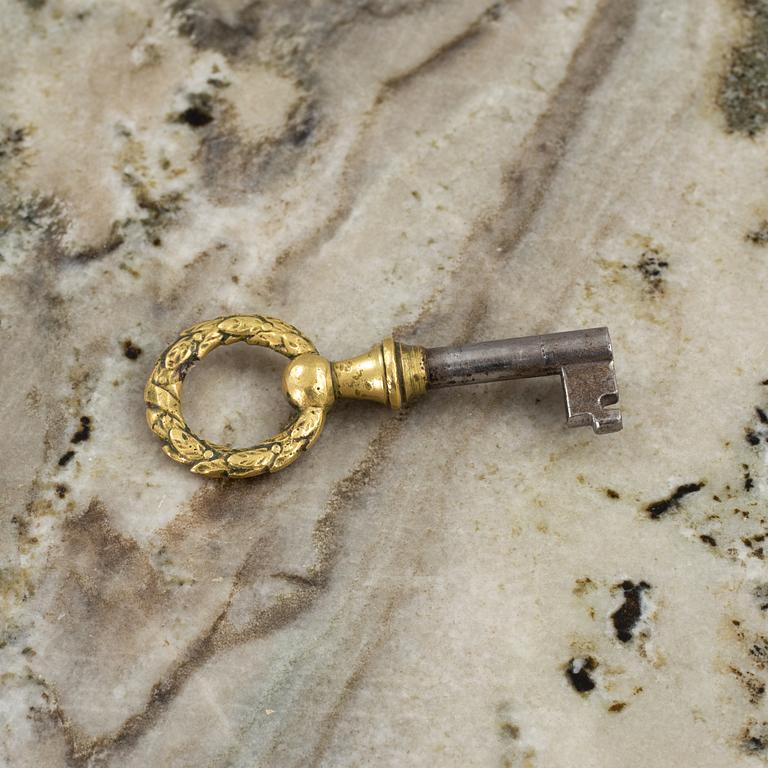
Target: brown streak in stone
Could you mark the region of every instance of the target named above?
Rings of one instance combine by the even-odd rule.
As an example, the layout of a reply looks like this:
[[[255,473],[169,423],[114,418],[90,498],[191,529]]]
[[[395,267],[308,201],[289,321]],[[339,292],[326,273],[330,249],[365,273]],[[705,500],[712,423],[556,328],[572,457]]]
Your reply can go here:
[[[297,151],[307,140],[309,127],[312,123],[313,103],[305,93],[297,99],[285,125],[279,134],[252,141],[243,140],[234,130],[219,131],[203,139],[201,143],[201,153],[204,176],[209,183],[209,188],[216,193],[216,202],[225,203],[245,192],[251,192],[260,189],[272,168],[279,167],[284,174],[299,162]],[[239,187],[225,186],[232,184],[233,179],[242,179],[246,182]],[[296,139],[302,135],[306,136],[301,142]]]
[[[252,552],[248,553],[235,575],[230,593],[222,608],[208,628],[193,641],[171,671],[154,685],[142,710],[128,718],[116,732],[93,739],[86,736],[75,726],[56,702],[58,698],[52,685],[42,681],[52,693],[53,706],[51,717],[65,736],[68,748],[68,763],[79,768],[90,764],[96,754],[114,753],[130,747],[155,724],[192,675],[218,652],[266,635],[281,629],[311,607],[327,582],[334,563],[339,533],[339,516],[353,504],[363,490],[369,486],[381,461],[388,453],[406,418],[402,414],[384,421],[360,462],[351,473],[337,482],[331,491],[325,513],[317,522],[313,536],[317,555],[316,561],[310,570],[310,583],[302,583],[289,593],[279,596],[271,607],[259,612],[243,629],[237,629],[228,624],[227,615],[235,595],[244,582],[244,575],[252,565]],[[213,491],[204,491],[202,496],[209,515],[222,507],[222,500],[234,493],[243,493],[227,485]],[[104,514],[98,502],[94,502],[78,524],[85,525],[93,514]],[[113,533],[133,552],[137,545]]]
[[[314,768],[320,765],[341,717],[350,699],[360,684],[376,653],[389,636],[389,628],[396,606],[400,601],[398,595],[394,595],[389,599],[377,621],[377,631],[372,640],[364,646],[351,668],[349,675],[345,681],[336,701],[319,725],[318,740],[306,762],[302,764],[309,768]]]
[[[300,574],[296,574],[280,571],[271,574],[271,577],[284,580],[290,583],[306,587],[313,588],[317,586],[317,581],[313,578]]]
[[[570,139],[576,131],[588,105],[588,99],[601,82],[632,26],[637,12],[638,0],[616,3],[604,0],[595,12],[556,92],[526,138],[517,159],[506,173],[506,194],[496,215],[491,218],[483,217],[477,221],[462,247],[454,274],[459,274],[463,264],[471,254],[477,263],[488,253],[509,257],[529,230],[557,171]],[[430,317],[436,313],[434,307],[445,289],[437,288],[422,305],[422,309],[414,320],[399,327],[397,333],[412,336],[422,331]],[[478,281],[474,300],[469,303],[473,312],[479,314],[487,289],[487,283],[495,275],[497,268],[486,255],[486,281]],[[479,324],[480,317],[465,321],[457,341],[467,340],[471,330]],[[453,315],[457,300],[456,296],[444,303]],[[458,289],[466,303],[464,285]]]
[[[565,76],[548,105],[525,140],[518,163],[506,176],[507,196],[503,208],[509,211],[498,246],[501,256],[508,256],[520,241],[540,209],[566,151],[569,141],[576,132],[588,105],[589,99],[606,74],[634,23],[639,1],[615,2],[604,0],[593,15],[581,41],[570,62]]]
[[[125,239],[122,230],[122,226],[120,222],[115,221],[112,225],[109,233],[101,243],[93,245],[86,246],[77,251],[70,256],[71,261],[79,263],[85,263],[98,260],[114,252],[123,244]]]
[[[418,76],[432,72],[437,66],[478,38],[487,30],[489,21],[498,19],[504,4],[496,2],[489,6],[462,31],[430,53],[421,61],[408,70],[392,77],[383,82],[362,122],[360,130],[346,157],[341,175],[342,200],[319,228],[296,244],[282,251],[275,261],[271,273],[265,282],[268,293],[272,294],[276,291],[281,281],[278,275],[289,267],[293,268],[302,259],[319,251],[325,243],[330,242],[352,214],[354,203],[359,193],[359,183],[353,182],[354,170],[359,163],[367,148],[365,140],[374,123],[380,107],[402,88],[414,81]]]
[[[391,77],[383,83],[374,101],[374,107],[378,106],[390,97],[392,93],[405,86],[421,75],[428,74],[481,35],[489,29],[488,23],[499,19],[505,3],[495,2],[488,7],[463,30],[437,48],[424,59],[406,71]]]

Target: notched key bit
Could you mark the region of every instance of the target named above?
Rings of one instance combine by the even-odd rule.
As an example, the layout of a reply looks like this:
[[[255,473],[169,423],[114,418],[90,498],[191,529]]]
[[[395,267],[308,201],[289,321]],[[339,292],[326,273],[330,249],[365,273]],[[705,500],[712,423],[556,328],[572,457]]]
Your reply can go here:
[[[564,389],[568,425],[572,427],[590,425],[598,435],[622,429],[621,412],[615,406],[619,400],[610,338],[606,327],[454,346],[431,348],[402,344],[389,337],[360,356],[333,363],[316,352],[314,345],[295,328],[275,318],[258,315],[234,315],[199,323],[182,332],[157,361],[145,389],[148,424],[164,443],[163,450],[173,460],[188,465],[193,472],[210,477],[249,477],[285,468],[314,443],[323,428],[328,411],[338,398],[368,399],[398,410],[432,389],[514,379],[559,375]],[[181,412],[182,383],[190,367],[216,347],[239,341],[268,347],[292,359],[283,373],[283,389],[290,403],[299,411],[295,419],[280,434],[242,450],[210,442],[191,432]]]

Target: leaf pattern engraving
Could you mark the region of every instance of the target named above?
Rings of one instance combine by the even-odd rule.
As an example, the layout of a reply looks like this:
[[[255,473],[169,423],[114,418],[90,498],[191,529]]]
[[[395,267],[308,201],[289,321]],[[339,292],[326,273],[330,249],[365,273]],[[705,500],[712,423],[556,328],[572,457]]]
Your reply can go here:
[[[181,456],[188,460],[192,461],[204,458],[206,449],[201,442],[188,432],[177,427],[169,429],[168,438],[171,444]]]
[[[275,437],[245,449],[231,448],[207,441],[191,432],[182,415],[180,397],[184,377],[191,366],[218,346],[241,341],[270,348],[290,358],[309,352],[316,352],[314,345],[292,326],[276,318],[257,315],[232,315],[198,323],[184,330],[176,341],[169,346],[157,362],[146,386],[144,396],[150,429],[164,442],[163,451],[174,461],[189,466],[192,472],[207,477],[250,477],[279,470],[287,466],[315,442],[324,424],[326,411],[318,407],[309,407],[300,411],[292,423]]]

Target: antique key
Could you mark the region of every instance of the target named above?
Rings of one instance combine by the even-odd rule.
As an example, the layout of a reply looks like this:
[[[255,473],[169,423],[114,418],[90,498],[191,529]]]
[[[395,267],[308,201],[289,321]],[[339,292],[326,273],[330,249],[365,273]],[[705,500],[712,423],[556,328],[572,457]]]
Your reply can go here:
[[[389,337],[362,355],[335,363],[319,355],[311,341],[295,328],[273,317],[254,315],[234,315],[203,322],[183,331],[157,361],[145,389],[148,422],[152,431],[162,439],[164,452],[173,460],[189,466],[193,472],[212,477],[249,477],[285,468],[314,443],[322,430],[328,410],[337,399],[366,399],[399,409],[430,390],[444,387],[560,374],[565,396],[567,424],[572,427],[590,425],[598,435],[622,429],[621,411],[609,407],[619,402],[610,337],[606,327],[429,349],[401,343]],[[291,359],[282,376],[283,389],[290,403],[299,411],[293,422],[277,435],[250,448],[238,449],[210,442],[192,433],[183,418],[180,399],[183,380],[192,365],[218,346],[240,341],[271,348]]]

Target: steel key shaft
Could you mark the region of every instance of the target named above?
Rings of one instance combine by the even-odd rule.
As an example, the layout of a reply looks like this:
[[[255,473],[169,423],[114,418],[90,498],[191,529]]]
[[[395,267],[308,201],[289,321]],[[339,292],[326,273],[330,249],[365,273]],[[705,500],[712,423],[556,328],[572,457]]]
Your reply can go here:
[[[618,431],[623,427],[620,410],[609,410],[605,407],[618,403],[618,391],[614,368],[611,342],[607,327],[490,341],[464,345],[429,348],[425,350],[427,389],[555,375],[560,375],[564,389],[568,426],[591,425],[596,433],[601,434]]]

